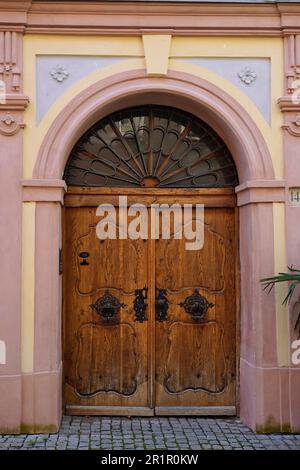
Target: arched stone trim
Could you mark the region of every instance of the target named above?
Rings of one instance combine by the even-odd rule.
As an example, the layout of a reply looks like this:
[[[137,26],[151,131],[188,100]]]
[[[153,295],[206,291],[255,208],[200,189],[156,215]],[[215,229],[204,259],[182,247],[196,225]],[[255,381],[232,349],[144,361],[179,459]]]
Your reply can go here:
[[[129,72],[124,72],[97,82],[78,95],[62,110],[49,129],[41,147],[33,173],[33,179],[60,179],[70,152],[74,144],[86,130],[98,120],[113,112],[126,107],[144,104],[161,104],[174,106],[192,113],[212,126],[228,146],[235,160],[241,183],[251,180],[272,180],[274,176],[272,161],[266,144],[260,131],[247,112],[237,101],[225,92],[204,79],[180,72],[170,71],[166,78],[148,77],[143,69]]]
[[[79,94],[63,109],[49,128],[39,152],[32,179],[23,181],[23,201],[33,200],[36,204],[35,232],[35,271],[34,372],[30,382],[23,384],[24,397],[29,393],[31,385],[35,384],[36,393],[43,397],[43,403],[39,402],[40,408],[36,406],[34,396],[31,403],[23,401],[23,413],[34,430],[39,429],[40,423],[58,428],[61,415],[61,280],[58,261],[60,247],[61,207],[65,185],[61,178],[72,147],[87,129],[100,119],[113,112],[124,108],[142,104],[159,104],[173,106],[194,114],[214,128],[229,148],[237,166],[240,184],[236,189],[239,208],[240,229],[241,331],[241,350],[236,352],[240,359],[240,416],[250,427],[264,430],[268,424],[268,417],[272,415],[277,430],[283,428],[283,421],[292,423],[294,417],[280,414],[278,404],[290,403],[289,390],[279,379],[281,370],[278,366],[275,313],[275,295],[265,295],[258,280],[274,273],[274,235],[273,202],[284,202],[284,182],[275,179],[271,156],[262,134],[245,109],[228,94],[205,80],[185,73],[170,71],[167,77],[148,77],[142,69],[116,75],[97,82]]]

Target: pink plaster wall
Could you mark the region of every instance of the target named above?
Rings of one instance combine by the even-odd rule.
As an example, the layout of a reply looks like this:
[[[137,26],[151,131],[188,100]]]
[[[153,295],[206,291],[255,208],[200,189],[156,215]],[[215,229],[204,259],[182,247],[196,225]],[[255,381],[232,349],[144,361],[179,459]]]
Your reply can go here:
[[[240,209],[241,295],[241,359],[240,384],[241,418],[247,425],[262,430],[300,430],[300,368],[291,364],[288,368],[277,368],[274,323],[275,297],[263,295],[258,285],[258,278],[272,273],[274,267],[272,201],[282,202],[282,184],[275,181],[272,162],[262,135],[245,110],[226,93],[203,80],[183,74],[170,73],[167,78],[148,78],[144,71],[135,71],[104,80],[86,90],[68,104],[52,125],[41,148],[32,181],[23,182],[23,201],[37,201],[36,222],[36,273],[34,370],[32,374],[21,374],[20,360],[21,276],[22,127],[22,113],[28,101],[22,96],[22,39],[24,31],[33,33],[94,34],[141,34],[138,22],[146,28],[150,25],[153,31],[170,31],[174,26],[178,35],[207,35],[254,36],[257,26],[261,35],[269,36],[270,32],[285,39],[285,95],[290,93],[300,57],[299,46],[300,14],[298,5],[240,5],[234,18],[231,14],[232,5],[204,5],[141,4],[137,17],[135,7],[130,6],[132,15],[128,15],[128,5],[108,2],[97,5],[81,3],[47,2],[37,3],[30,0],[2,0],[0,5],[2,29],[8,41],[12,40],[15,46],[4,51],[3,33],[0,42],[1,67],[5,54],[16,56],[17,66],[5,76],[10,96],[6,105],[0,105],[0,217],[0,260],[0,338],[7,343],[7,364],[0,367],[0,432],[39,432],[57,429],[60,423],[62,390],[61,383],[61,288],[57,265],[63,184],[60,180],[67,157],[74,143],[91,124],[107,114],[121,108],[143,103],[169,104],[193,113],[208,122],[226,142],[235,158],[241,183],[252,182],[248,188],[238,188],[238,202]],[[299,171],[300,132],[297,119],[300,109],[285,96],[281,104],[284,117],[284,154],[286,187],[300,186]],[[289,263],[300,266],[299,233],[299,208],[291,207],[286,203],[287,258]],[[9,112],[15,121],[4,123]],[[291,338],[295,337],[291,321]]]
[[[285,214],[286,218],[286,246],[287,262],[288,266],[293,266],[300,269],[300,230],[299,226],[300,216],[300,207],[292,207],[289,201],[289,193],[288,188],[295,187],[300,187],[300,172],[299,165],[300,143],[300,131],[297,135],[293,135],[285,129],[284,134],[284,154],[285,176],[287,182]],[[285,388],[289,394],[290,412],[290,420],[292,429],[300,432],[300,366],[290,363],[289,378],[288,384],[285,384]],[[294,328],[297,316],[297,312],[293,312],[293,303],[290,304],[290,343],[297,338],[297,333]],[[285,120],[295,119],[295,113],[300,112],[300,107],[296,105],[293,111],[288,112],[284,112],[284,116]],[[300,288],[294,294],[293,300],[296,300],[300,293]]]
[[[21,412],[21,394],[20,390],[21,376],[21,356],[20,352],[21,324],[21,239],[22,191],[19,183],[22,176],[22,133],[16,133],[8,138],[0,133],[0,257],[1,262],[0,279],[0,339],[6,343],[6,350],[7,364],[0,366],[0,429],[11,429],[17,431],[19,428]]]
[[[34,341],[35,345],[34,364],[34,369],[37,373],[41,371],[48,372],[57,371],[61,363],[61,277],[59,274],[59,248],[61,245],[61,208],[60,203],[54,202],[37,202],[36,207],[36,246],[35,271],[36,280],[35,299],[35,334]],[[39,286],[43,286],[42,290]]]
[[[267,296],[263,293],[259,282],[259,278],[273,274],[274,267],[273,216],[272,201],[284,201],[284,182],[275,181],[271,160],[262,135],[245,110],[229,96],[206,81],[185,74],[172,72],[166,79],[148,78],[144,71],[133,71],[97,83],[72,100],[61,113],[50,128],[41,149],[34,171],[34,177],[40,179],[60,178],[70,151],[76,141],[88,127],[105,115],[118,109],[137,104],[155,103],[170,104],[195,114],[213,126],[225,140],[235,159],[239,173],[241,185],[237,188],[240,211],[241,300],[241,372],[240,383],[241,417],[248,425],[264,430],[269,421],[279,429],[283,426],[280,407],[276,401],[280,395],[280,390],[277,365],[276,336],[274,316],[275,310],[275,300],[273,295]],[[55,245],[49,245],[50,241],[42,226],[46,221],[50,205],[39,203],[37,222],[37,232],[39,236],[37,246],[37,259],[46,245],[57,254],[58,241],[54,234]],[[37,276],[36,281],[37,301],[45,295],[45,286],[56,289],[55,298],[58,294],[57,275],[50,269],[46,276]],[[51,329],[52,346],[49,345],[49,351],[56,351],[58,334],[53,322]],[[41,299],[40,320],[41,327],[46,321],[47,312]],[[43,341],[35,354],[41,357],[41,361],[45,361],[45,353],[42,349]],[[58,217],[53,208],[55,231],[58,223]]]
[[[22,135],[19,133],[9,138],[0,137],[1,141],[0,154],[0,170],[1,180],[0,189],[1,211],[0,236],[1,241],[0,246],[1,272],[0,270],[0,338],[7,342],[7,356],[9,359],[7,365],[0,369],[6,374],[18,374],[20,371],[20,351],[19,347],[20,341],[21,276],[20,255],[21,257],[21,237],[22,191],[19,183],[22,176],[22,155],[20,155],[20,147],[22,150]],[[15,342],[8,341],[14,336]]]
[[[2,200],[2,207],[7,218],[7,231],[3,234],[12,244],[4,258],[8,272],[2,274],[6,288],[5,295],[7,302],[2,319],[4,332],[13,346],[7,368],[7,374],[0,376],[0,389],[3,393],[0,417],[2,427],[17,432],[22,429],[34,432],[58,429],[61,415],[61,282],[58,270],[58,252],[60,245],[61,207],[63,184],[60,180],[69,152],[80,135],[96,121],[112,111],[136,104],[156,103],[173,105],[191,112],[204,119],[217,130],[227,143],[236,161],[241,185],[237,188],[240,211],[241,303],[241,361],[240,386],[241,418],[247,424],[262,431],[285,429],[286,424],[295,430],[300,428],[299,399],[299,368],[281,369],[277,367],[274,295],[267,296],[262,292],[259,279],[274,272],[274,253],[272,201],[282,201],[284,183],[275,181],[271,158],[261,133],[246,111],[233,98],[206,81],[186,74],[171,72],[166,79],[148,78],[144,71],[133,71],[94,84],[71,101],[52,124],[42,145],[35,168],[32,181],[23,182],[23,196],[25,201],[32,200],[37,201],[36,216],[35,336],[34,373],[20,376],[20,220],[21,198],[21,142],[17,139],[19,134],[6,140],[3,171],[8,172],[6,190],[12,199],[12,208],[7,213]],[[12,170],[7,169],[11,160],[11,155],[15,155]],[[292,247],[298,245],[292,234]],[[15,228],[16,237],[12,240],[11,233]],[[288,256],[293,257],[295,251],[290,251]],[[295,143],[291,143],[290,150],[295,148]],[[15,269],[10,267],[11,260]]]

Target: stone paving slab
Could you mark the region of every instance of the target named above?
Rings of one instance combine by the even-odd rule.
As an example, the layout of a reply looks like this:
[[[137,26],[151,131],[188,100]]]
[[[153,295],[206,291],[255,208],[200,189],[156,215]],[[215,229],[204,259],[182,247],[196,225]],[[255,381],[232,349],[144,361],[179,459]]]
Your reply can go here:
[[[101,450],[124,450],[143,449],[152,450],[156,449],[183,450],[219,449],[258,450],[264,449],[273,450],[300,450],[300,434],[256,434],[236,418],[217,419],[193,417],[162,417],[140,418],[108,417],[83,417],[65,416],[62,421],[61,428],[57,434],[21,435],[0,435],[0,450],[44,449],[55,450],[74,449],[85,450],[90,449]]]

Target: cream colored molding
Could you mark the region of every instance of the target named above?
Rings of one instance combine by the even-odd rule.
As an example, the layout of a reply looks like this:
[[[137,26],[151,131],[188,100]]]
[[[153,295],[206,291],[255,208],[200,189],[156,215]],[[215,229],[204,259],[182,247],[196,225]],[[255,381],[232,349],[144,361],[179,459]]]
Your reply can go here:
[[[167,74],[168,68],[169,58],[171,46],[172,35],[143,35],[143,42],[145,57],[147,74],[154,76],[162,76]]]

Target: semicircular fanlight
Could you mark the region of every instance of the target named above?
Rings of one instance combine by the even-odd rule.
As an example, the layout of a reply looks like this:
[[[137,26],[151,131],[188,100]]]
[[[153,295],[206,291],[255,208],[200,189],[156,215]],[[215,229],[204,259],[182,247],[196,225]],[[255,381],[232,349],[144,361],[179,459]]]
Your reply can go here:
[[[115,113],[103,119],[86,132],[74,147],[65,169],[64,178],[67,184],[72,186],[107,187],[227,187],[237,186],[238,182],[237,174],[234,162],[225,144],[209,126],[199,119],[190,114],[171,107],[149,105],[129,109]]]

